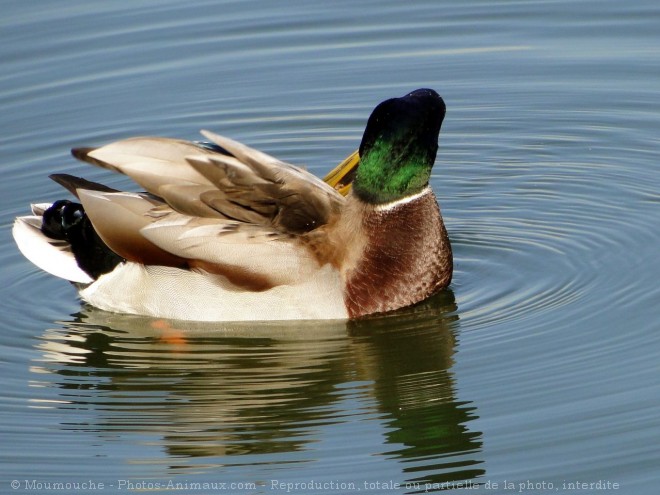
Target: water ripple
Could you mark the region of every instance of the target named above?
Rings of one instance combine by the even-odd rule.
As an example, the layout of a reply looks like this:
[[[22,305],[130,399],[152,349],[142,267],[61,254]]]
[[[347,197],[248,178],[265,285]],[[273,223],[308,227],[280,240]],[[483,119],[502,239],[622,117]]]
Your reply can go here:
[[[657,8],[653,2],[603,2],[595,12],[593,2],[466,2],[441,9],[436,2],[308,3],[284,10],[276,4],[202,1],[192,5],[171,1],[144,0],[127,8],[127,2],[26,7],[20,2],[7,3],[2,20],[0,99],[6,120],[0,143],[3,158],[2,211],[3,318],[0,345],[3,374],[2,438],[18,452],[2,466],[4,477],[39,474],[56,480],[80,471],[104,478],[112,471],[133,478],[178,476],[239,481],[249,478],[307,481],[315,479],[391,479],[420,484],[456,479],[590,479],[618,475],[629,493],[655,493],[638,486],[649,480],[659,457],[650,446],[659,431],[652,398],[657,397],[658,220],[660,213],[658,162]],[[357,147],[368,113],[379,101],[423,86],[438,88],[448,107],[432,184],[440,200],[454,249],[456,271],[452,289],[419,307],[351,324],[249,325],[182,328],[180,324],[97,313],[79,304],[72,288],[30,267],[15,250],[9,232],[13,217],[27,211],[28,202],[57,199],[63,192],[45,177],[55,171],[77,174],[120,188],[134,187],[124,178],[74,162],[68,148],[146,134],[198,139],[198,128],[211,128],[322,174]]]

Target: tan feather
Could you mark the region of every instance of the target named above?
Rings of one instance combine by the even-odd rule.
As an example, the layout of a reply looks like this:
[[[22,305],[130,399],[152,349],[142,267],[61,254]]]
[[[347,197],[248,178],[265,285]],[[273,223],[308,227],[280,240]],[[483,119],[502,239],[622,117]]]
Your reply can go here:
[[[200,174],[187,162],[186,157],[193,155],[212,155],[217,153],[185,141],[165,138],[151,137],[137,137],[116,142],[94,149],[73,149],[74,156],[87,162],[127,175],[145,189],[153,194],[158,194],[159,186],[175,183],[210,185],[213,184]]]
[[[236,157],[229,157],[218,154],[211,156],[189,158],[189,162],[197,171],[215,184],[222,191],[224,195],[209,194],[201,199],[210,206],[228,216],[250,222],[269,225],[281,231],[299,234],[311,231],[327,223],[330,216],[340,210],[345,201],[343,196],[315,176],[297,167],[280,161],[264,153],[227,138],[202,130],[203,135],[229,151]],[[243,215],[236,211],[238,207],[244,210]]]
[[[217,191],[214,186],[210,186],[193,184],[169,184],[158,187],[159,196],[165,200],[169,206],[177,212],[193,216],[216,218],[227,218],[218,211],[203,202],[200,197],[205,193]]]
[[[242,143],[206,130],[200,132],[208,139],[225,149],[243,163],[253,169],[256,174],[273,182],[285,182],[301,180],[309,184],[313,184],[321,191],[333,198],[337,198],[338,194],[333,188],[319,178],[303,169],[279,160],[261,151],[254,149]]]
[[[251,166],[257,166],[261,164],[280,164],[285,163],[263,152],[250,147],[244,144],[224,136],[222,136],[207,130],[200,130],[201,134],[208,139],[226,150],[241,162]]]
[[[146,264],[152,264],[179,267],[187,266],[186,261],[156,246],[139,233],[141,229],[156,220],[148,215],[149,211],[160,203],[142,195],[130,193],[105,193],[80,189],[78,191],[81,202],[96,231],[109,248],[117,254],[128,260]]]
[[[176,211],[195,216],[233,219],[248,223],[269,226],[284,232],[299,234],[311,231],[326,223],[331,214],[339,211],[345,200],[338,192],[315,176],[297,167],[280,161],[264,153],[232,140],[204,130],[202,134],[235,156],[229,156],[183,141],[164,138],[132,138],[94,149],[74,149],[74,155],[83,160],[127,175],[149,192],[161,198]]]
[[[140,230],[142,235],[151,242],[162,249],[179,257],[195,261],[192,266],[200,266],[213,273],[226,274],[230,272],[238,272],[262,279],[268,278],[270,286],[299,283],[314,273],[319,267],[317,260],[305,246],[298,237],[287,235],[270,228],[228,220],[192,217],[172,212],[157,221],[150,223]]]

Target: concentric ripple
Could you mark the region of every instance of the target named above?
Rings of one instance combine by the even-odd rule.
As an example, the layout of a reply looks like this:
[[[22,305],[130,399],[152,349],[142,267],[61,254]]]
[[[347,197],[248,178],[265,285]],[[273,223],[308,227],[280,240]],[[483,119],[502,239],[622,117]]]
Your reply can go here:
[[[657,1],[593,2],[300,2],[292,4],[202,1],[71,2],[7,2],[3,5],[0,92],[3,111],[0,252],[2,274],[0,445],[9,447],[0,466],[2,480],[74,481],[84,476],[109,486],[118,480],[250,482],[248,493],[275,492],[270,483],[340,482],[373,494],[441,491],[448,481],[556,483],[605,480],[621,483],[619,493],[656,494],[658,483],[658,339],[660,179]],[[93,146],[136,135],[159,135],[195,140],[201,127],[225,134],[322,175],[357,147],[369,112],[380,101],[422,87],[436,88],[448,105],[432,180],[454,248],[456,274],[449,290],[414,308],[358,322],[199,326],[109,314],[81,306],[72,287],[37,270],[18,254],[9,234],[14,216],[26,213],[30,202],[58,200],[64,192],[46,176],[52,172],[72,173],[119,188],[134,188],[125,178],[74,162],[68,151],[73,146]],[[399,489],[376,489],[377,482],[401,483]],[[314,490],[315,495],[340,493],[329,489]]]

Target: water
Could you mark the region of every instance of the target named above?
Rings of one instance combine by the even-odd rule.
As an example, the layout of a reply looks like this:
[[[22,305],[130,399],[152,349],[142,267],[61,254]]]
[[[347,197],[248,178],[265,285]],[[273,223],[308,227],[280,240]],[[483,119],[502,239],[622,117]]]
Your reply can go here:
[[[0,407],[0,491],[34,493],[53,493],[48,483],[80,483],[77,493],[120,492],[143,489],[199,493],[410,493],[475,483],[464,491],[496,494],[590,491],[642,494],[657,492],[660,464],[658,278],[660,63],[657,1],[440,2],[196,2],[142,1],[124,2],[4,2],[0,28],[0,104],[3,110],[0,257],[3,267],[0,369],[3,384]],[[142,318],[108,314],[80,305],[72,287],[37,270],[21,257],[9,236],[13,216],[25,213],[28,203],[67,196],[47,175],[56,171],[76,174],[117,187],[132,186],[123,178],[74,162],[67,149],[145,134],[197,139],[198,128],[212,129],[322,174],[357,147],[367,115],[379,101],[424,86],[438,89],[449,106],[432,181],[453,243],[456,271],[451,289],[415,308],[357,323],[175,325]]]

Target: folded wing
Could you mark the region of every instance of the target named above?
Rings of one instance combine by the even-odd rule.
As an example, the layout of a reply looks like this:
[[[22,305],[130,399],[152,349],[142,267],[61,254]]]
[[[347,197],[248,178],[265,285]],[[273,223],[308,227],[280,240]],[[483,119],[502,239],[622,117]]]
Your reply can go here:
[[[177,212],[194,216],[229,219],[272,227],[281,232],[300,234],[311,231],[328,222],[329,218],[340,210],[344,202],[343,196],[330,186],[310,173],[225,137],[204,130],[203,135],[228,152],[222,153],[185,141],[163,138],[133,138],[117,142],[95,149],[77,149],[72,152],[80,159],[127,175],[150,193],[160,198]]]
[[[77,149],[72,152],[80,159],[126,175],[145,189],[147,193],[128,193],[108,191],[75,189],[97,232],[113,251],[130,261],[203,270],[225,276],[237,287],[247,290],[264,290],[277,285],[294,284],[309,277],[319,266],[317,259],[305,246],[304,235],[328,223],[343,208],[344,197],[328,185],[308,172],[229,139],[204,131],[204,136],[220,146],[224,152],[184,141],[161,138],[135,138],[117,142],[95,149]]]

